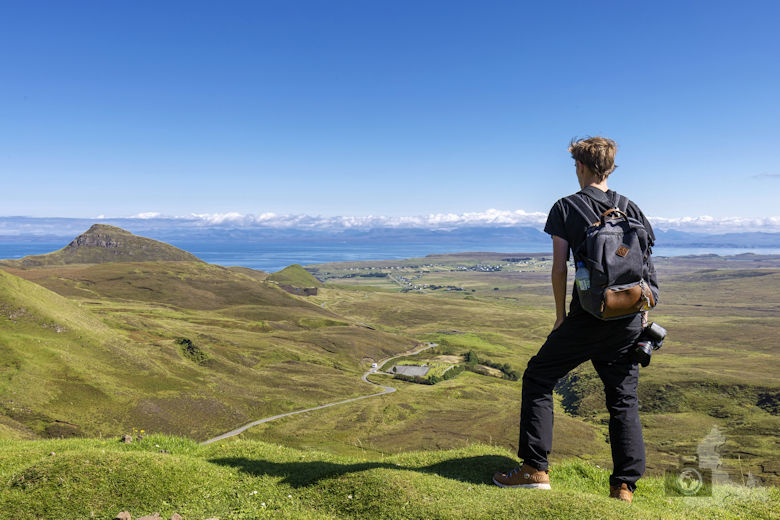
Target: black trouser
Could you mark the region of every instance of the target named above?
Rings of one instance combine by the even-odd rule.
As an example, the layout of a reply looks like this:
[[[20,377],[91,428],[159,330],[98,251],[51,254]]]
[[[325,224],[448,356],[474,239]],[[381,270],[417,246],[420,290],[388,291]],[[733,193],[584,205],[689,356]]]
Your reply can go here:
[[[630,360],[630,353],[641,331],[641,318],[637,316],[623,320],[603,321],[583,312],[567,316],[561,326],[550,334],[536,356],[530,359],[523,377],[520,434],[518,455],[528,464],[541,470],[548,470],[547,456],[551,450],[553,433],[553,389],[558,380],[586,360],[590,360],[604,384],[607,408],[610,414],[609,431],[613,462],[613,472],[609,479],[612,486],[626,483],[632,492],[645,469],[645,451],[638,411],[637,389],[639,366]]]

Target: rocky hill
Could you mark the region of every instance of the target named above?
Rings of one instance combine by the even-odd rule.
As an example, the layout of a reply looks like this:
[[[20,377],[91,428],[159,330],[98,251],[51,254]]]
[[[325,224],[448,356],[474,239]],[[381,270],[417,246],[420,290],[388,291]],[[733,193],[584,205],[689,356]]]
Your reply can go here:
[[[77,237],[61,250],[42,255],[32,255],[16,260],[4,261],[6,265],[17,267],[29,267],[72,264],[92,264],[114,262],[180,261],[193,262],[203,262],[192,254],[165,243],[136,235],[118,227],[101,224],[94,224],[84,233]]]

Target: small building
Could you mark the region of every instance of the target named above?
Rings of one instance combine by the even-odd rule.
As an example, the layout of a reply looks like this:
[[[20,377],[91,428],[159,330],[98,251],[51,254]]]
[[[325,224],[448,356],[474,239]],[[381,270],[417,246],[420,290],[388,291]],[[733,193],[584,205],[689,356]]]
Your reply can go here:
[[[425,377],[431,368],[428,366],[404,365],[395,365],[392,370],[393,373],[413,377],[418,376]]]

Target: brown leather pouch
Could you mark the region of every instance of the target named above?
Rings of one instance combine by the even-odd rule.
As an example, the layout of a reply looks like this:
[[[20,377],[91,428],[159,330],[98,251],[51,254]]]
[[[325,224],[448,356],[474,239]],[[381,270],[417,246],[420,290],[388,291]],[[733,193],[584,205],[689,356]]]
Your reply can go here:
[[[604,291],[604,299],[602,305],[602,319],[608,319],[615,318],[639,312],[645,310],[652,309],[655,305],[655,301],[648,284],[644,280],[636,283],[619,286],[609,287]]]

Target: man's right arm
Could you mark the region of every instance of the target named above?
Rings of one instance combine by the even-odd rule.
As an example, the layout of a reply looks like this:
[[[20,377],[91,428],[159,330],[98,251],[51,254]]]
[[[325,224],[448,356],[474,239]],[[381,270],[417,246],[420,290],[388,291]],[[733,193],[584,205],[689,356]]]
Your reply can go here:
[[[567,266],[568,250],[569,246],[567,240],[558,236],[553,236],[553,261],[551,273],[551,279],[556,308],[556,320],[552,330],[556,330],[562,323],[565,317],[565,312],[568,270]]]

